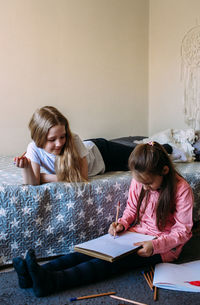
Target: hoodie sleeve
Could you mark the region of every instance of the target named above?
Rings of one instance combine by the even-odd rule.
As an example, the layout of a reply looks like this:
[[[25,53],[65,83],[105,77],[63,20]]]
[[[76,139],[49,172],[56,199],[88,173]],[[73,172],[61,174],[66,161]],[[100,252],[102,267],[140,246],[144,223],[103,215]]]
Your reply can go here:
[[[124,209],[123,216],[118,220],[119,224],[120,222],[124,227],[126,231],[135,220],[136,218],[136,212],[138,199],[141,191],[141,185],[138,183],[133,179],[132,178],[131,186],[130,186],[128,198],[125,210]]]
[[[193,224],[192,216],[193,210],[193,193],[191,187],[187,183],[187,182],[182,179],[182,181],[179,185],[177,189],[176,202],[176,209],[173,216],[174,220],[174,223],[171,228],[170,232],[163,232],[157,239],[153,240],[153,246],[154,250],[153,254],[161,253],[159,254],[166,253],[166,252],[172,250],[176,253],[176,247],[184,244],[190,239],[192,235],[191,231]]]

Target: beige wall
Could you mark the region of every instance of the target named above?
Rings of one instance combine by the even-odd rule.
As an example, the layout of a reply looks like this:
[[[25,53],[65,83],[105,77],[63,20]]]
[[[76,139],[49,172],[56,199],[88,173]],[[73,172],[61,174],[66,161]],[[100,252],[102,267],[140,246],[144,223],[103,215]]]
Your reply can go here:
[[[149,134],[151,135],[162,130],[170,128],[188,128],[184,121],[183,84],[181,80],[181,43],[186,33],[193,27],[200,24],[200,0],[150,0],[149,33]]]
[[[25,150],[30,139],[27,124],[34,110],[39,107],[46,105],[54,105],[68,117],[73,131],[78,133],[82,138],[99,137],[111,138],[130,135],[146,135],[148,131],[148,6],[148,0],[5,0],[0,0],[0,43],[1,47],[0,58],[0,100],[1,104],[0,121],[0,154],[19,154]]]

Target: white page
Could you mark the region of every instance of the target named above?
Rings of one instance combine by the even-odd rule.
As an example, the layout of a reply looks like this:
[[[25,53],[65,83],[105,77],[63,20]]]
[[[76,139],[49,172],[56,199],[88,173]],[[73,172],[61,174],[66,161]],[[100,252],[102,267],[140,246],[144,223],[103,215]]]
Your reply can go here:
[[[136,242],[151,240],[155,237],[151,236],[133,232],[132,232],[127,231],[115,237],[109,234],[104,235],[98,238],[76,245],[76,247],[91,250],[114,257],[116,257],[127,252],[137,248],[137,246],[132,245]]]
[[[200,288],[199,286],[195,286],[188,283],[186,282],[193,281],[200,281],[200,260],[183,264],[162,263],[157,265],[156,264],[154,276],[153,285],[162,288],[176,290],[187,291],[196,292],[200,292]]]

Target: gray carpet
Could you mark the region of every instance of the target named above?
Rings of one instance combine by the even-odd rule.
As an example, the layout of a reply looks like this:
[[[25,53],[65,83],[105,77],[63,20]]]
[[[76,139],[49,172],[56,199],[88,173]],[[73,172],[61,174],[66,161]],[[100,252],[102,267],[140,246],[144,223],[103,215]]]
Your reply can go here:
[[[63,292],[58,294],[43,298],[35,298],[31,289],[22,290],[18,286],[17,277],[14,271],[5,272],[0,274],[0,305],[29,305],[33,304],[49,305],[86,304],[96,305],[101,304],[105,304],[109,305],[116,304],[130,304],[130,303],[119,301],[106,296],[93,299],[82,300],[73,302],[68,301],[72,297],[81,296],[111,291],[115,291],[118,296],[151,305],[186,305],[190,304],[195,305],[200,305],[200,293],[182,292],[162,289],[158,289],[158,299],[155,303],[153,299],[153,293],[148,286],[139,269],[138,269],[102,282]],[[185,247],[178,262],[182,263],[193,260],[200,259],[200,236],[194,236]]]

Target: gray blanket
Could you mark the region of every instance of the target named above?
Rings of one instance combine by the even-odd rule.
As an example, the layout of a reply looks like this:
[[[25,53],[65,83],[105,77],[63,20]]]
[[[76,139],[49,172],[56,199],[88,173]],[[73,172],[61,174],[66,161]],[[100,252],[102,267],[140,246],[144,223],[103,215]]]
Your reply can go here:
[[[120,216],[125,207],[131,180],[131,172],[114,172],[96,176],[87,183],[79,183],[75,184],[67,183],[50,183],[38,186],[23,185],[22,182],[20,169],[15,168],[12,157],[0,157],[0,266],[11,263],[12,258],[24,254],[28,248],[34,247],[38,257],[48,257],[73,251],[74,245],[93,238],[97,237],[106,233],[111,222],[115,221],[116,205],[119,200],[121,204]],[[195,200],[194,211],[194,221],[198,220],[200,213],[200,163],[194,162],[185,164],[177,164],[177,168],[180,172],[188,181],[191,185],[194,191]]]

